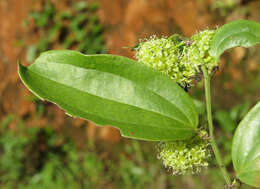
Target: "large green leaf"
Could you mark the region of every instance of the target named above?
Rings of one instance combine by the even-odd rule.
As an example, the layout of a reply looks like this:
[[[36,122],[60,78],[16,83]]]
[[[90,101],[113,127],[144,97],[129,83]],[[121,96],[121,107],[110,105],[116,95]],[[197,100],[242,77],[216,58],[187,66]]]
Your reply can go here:
[[[219,58],[224,51],[231,48],[239,46],[245,47],[249,47],[260,43],[260,25],[258,22],[246,20],[237,20],[224,25],[222,27],[218,28],[214,37],[212,41],[211,46],[210,54],[217,59],[219,59]]]
[[[41,98],[56,103],[70,115],[87,119],[92,121],[99,125],[109,125],[114,126],[120,129],[123,136],[140,139],[149,140],[162,140],[160,141],[187,139],[194,135],[198,122],[198,114],[192,100],[181,87],[180,87],[167,76],[159,72],[145,66],[133,60],[124,57],[109,55],[86,55],[73,51],[61,50],[63,51],[51,51],[43,53],[32,65],[25,67],[19,64],[19,74],[23,82],[30,90]]]
[[[234,167],[238,178],[245,183],[256,187],[260,187],[260,102],[258,102],[249,112],[241,122],[238,127],[236,131],[233,139],[232,150],[232,158]]]

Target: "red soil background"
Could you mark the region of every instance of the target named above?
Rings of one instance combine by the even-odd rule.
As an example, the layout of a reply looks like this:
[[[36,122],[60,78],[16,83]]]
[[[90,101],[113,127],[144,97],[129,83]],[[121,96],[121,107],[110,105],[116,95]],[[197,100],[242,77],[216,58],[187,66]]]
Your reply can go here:
[[[195,33],[196,31],[207,28],[215,29],[217,25],[221,25],[229,21],[239,19],[250,19],[260,22],[260,1],[240,1],[239,7],[229,13],[224,17],[220,17],[217,11],[212,11],[211,6],[213,0],[106,0],[99,0],[100,8],[98,13],[101,22],[105,29],[106,46],[111,54],[123,55],[134,59],[134,53],[122,47],[127,46],[133,46],[138,42],[140,38],[147,38],[152,35],[163,36],[168,36],[174,33],[181,33],[188,37]],[[35,114],[36,110],[36,104],[28,99],[30,93],[23,85],[20,80],[17,73],[17,59],[20,59],[25,65],[25,48],[21,47],[17,44],[17,40],[25,40],[28,44],[38,39],[37,36],[29,32],[30,28],[23,27],[22,23],[32,9],[37,10],[41,8],[41,2],[33,0],[1,0],[0,3],[0,107],[0,121],[9,114],[15,114],[26,122],[27,126],[40,126],[51,125],[57,130],[64,130],[63,126],[69,124],[76,127],[70,130],[78,139],[81,138],[82,143],[87,138],[116,142],[120,140],[120,136],[117,130],[109,127],[98,128],[91,123],[80,119],[73,119],[64,114],[64,112],[54,105],[49,103],[45,102],[45,107],[47,114],[52,116],[44,116],[40,118]],[[216,81],[214,90],[216,91],[214,98],[222,107],[227,107],[242,100],[248,96],[255,101],[259,100],[259,89],[253,94],[241,96],[232,94],[233,86],[232,82],[236,81],[242,85],[247,84],[246,73],[239,63],[243,60],[247,60],[246,70],[252,72],[259,71],[260,50],[256,47],[256,51],[252,56],[248,57],[248,50],[241,48],[236,48],[228,58],[233,64],[219,70],[217,77],[219,79],[224,72],[230,74],[230,81],[223,83]],[[66,1],[53,0],[61,10],[66,5]],[[227,60],[223,58],[221,64],[224,65],[229,64]],[[80,128],[87,125],[86,132],[82,133]],[[13,127],[15,128],[17,122],[13,121]],[[245,6],[248,11],[243,11]]]

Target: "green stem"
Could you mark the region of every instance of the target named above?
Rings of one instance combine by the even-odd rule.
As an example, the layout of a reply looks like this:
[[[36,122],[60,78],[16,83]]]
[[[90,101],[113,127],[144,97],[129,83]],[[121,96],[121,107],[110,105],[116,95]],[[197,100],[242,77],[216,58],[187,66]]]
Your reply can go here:
[[[213,127],[212,115],[211,104],[210,83],[210,76],[209,76],[207,68],[204,66],[202,66],[203,76],[204,74],[205,90],[206,101],[207,113],[208,125],[210,140],[211,146],[216,158],[216,160],[219,166],[223,176],[225,180],[227,185],[230,186],[231,184],[231,180],[229,175],[222,161],[219,150],[217,146],[213,132],[214,128]]]

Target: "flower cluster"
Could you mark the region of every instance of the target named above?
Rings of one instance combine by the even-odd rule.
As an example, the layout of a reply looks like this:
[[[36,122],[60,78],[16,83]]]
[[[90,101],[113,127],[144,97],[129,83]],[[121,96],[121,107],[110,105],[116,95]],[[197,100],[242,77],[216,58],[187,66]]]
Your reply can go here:
[[[210,44],[214,36],[215,32],[215,30],[205,30],[196,34],[191,37],[192,43],[190,47],[183,53],[184,55],[182,61],[199,66],[203,65],[207,65],[206,66],[209,72],[211,72],[216,65],[217,67],[217,63],[214,58],[215,57],[210,56],[209,52],[210,48]]]
[[[208,166],[208,162],[207,161],[210,156],[210,152],[208,147],[209,143],[205,140],[203,140],[199,139],[201,140],[191,141],[184,141],[164,142],[160,143],[158,149],[159,150],[158,154],[158,158],[162,160],[164,166],[170,170],[175,175],[182,175],[187,173],[196,174],[194,173],[199,173],[202,169],[207,167]]]
[[[215,33],[215,30],[205,30],[194,35],[191,39],[184,38],[178,35],[174,35],[168,38],[159,38],[152,36],[151,38],[140,43],[136,49],[136,57],[138,61],[153,68],[166,74],[176,81],[180,86],[184,87],[189,87],[192,83],[195,75],[200,72],[200,65],[207,65],[208,70],[212,70],[215,65],[215,60],[209,54],[210,43]]]

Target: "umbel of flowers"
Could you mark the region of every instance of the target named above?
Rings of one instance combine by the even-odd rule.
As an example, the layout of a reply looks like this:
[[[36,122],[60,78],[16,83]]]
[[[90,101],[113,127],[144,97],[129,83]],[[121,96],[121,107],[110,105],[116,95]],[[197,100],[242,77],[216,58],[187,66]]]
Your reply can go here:
[[[208,141],[204,140],[202,140],[198,138],[199,139],[188,141],[179,141],[167,142],[163,142],[158,145],[158,158],[162,160],[164,166],[170,170],[174,175],[183,175],[187,173],[189,173],[193,174],[201,172],[202,168],[207,168],[208,164],[208,160],[210,156],[209,145]]]
[[[217,61],[209,54],[210,44],[216,30],[204,30],[194,35],[189,39],[176,34],[168,38],[164,37],[160,38],[153,36],[149,39],[141,42],[136,49],[136,57],[139,62],[149,66],[168,75],[169,76],[182,87],[186,89],[192,85],[197,75],[201,75],[201,66],[204,65],[210,74],[216,65],[217,67]],[[208,166],[208,162],[207,161],[210,156],[209,145],[208,141],[196,136],[195,139],[182,141],[163,142],[159,144],[158,151],[158,158],[162,160],[164,166],[170,170],[174,175],[182,175],[188,173],[194,174],[199,172]]]
[[[204,30],[194,35],[189,39],[176,34],[168,38],[164,37],[160,38],[153,36],[151,38],[141,42],[136,49],[136,57],[138,61],[168,75],[181,86],[184,88],[190,87],[194,81],[197,74],[201,73],[200,67],[205,64],[208,69],[210,73],[217,64],[213,57],[209,55],[210,43],[215,33],[215,30]]]

